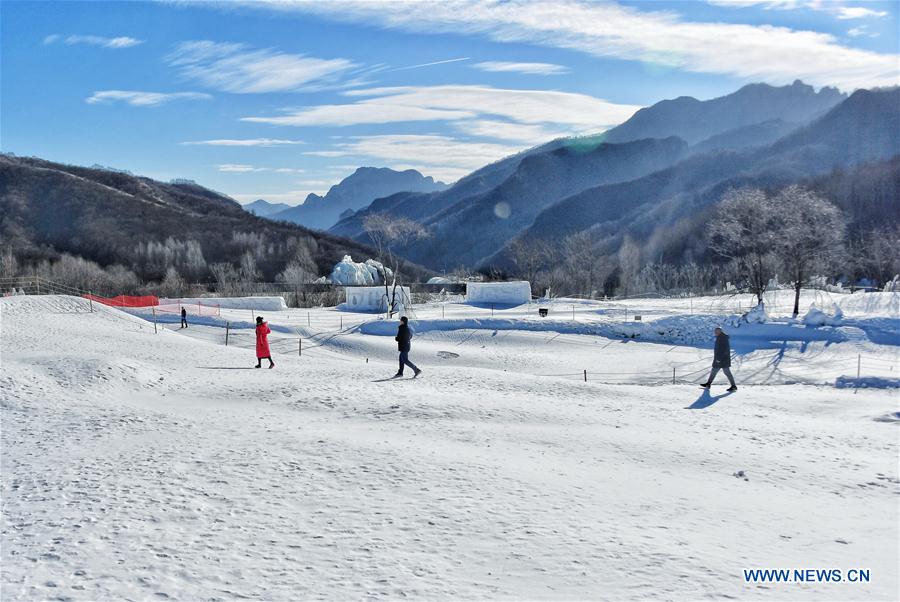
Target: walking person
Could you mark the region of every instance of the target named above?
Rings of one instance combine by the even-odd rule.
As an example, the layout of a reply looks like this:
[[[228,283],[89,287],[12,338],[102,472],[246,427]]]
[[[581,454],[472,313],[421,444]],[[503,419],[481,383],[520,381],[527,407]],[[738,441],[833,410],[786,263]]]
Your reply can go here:
[[[187,318],[187,314],[186,309],[182,306],[181,313],[181,328],[186,328],[188,327]]]
[[[720,327],[716,327],[714,331],[715,335],[714,358],[711,372],[707,382],[700,385],[702,388],[709,389],[715,378],[720,370],[725,374],[731,385],[727,391],[734,392],[738,390],[730,370],[731,362],[731,354],[729,337]]]
[[[261,359],[268,359],[270,364],[269,366],[270,370],[276,366],[272,359],[267,336],[272,332],[268,325],[264,320],[262,316],[257,316],[255,329],[256,337],[256,353],[258,360],[255,368],[261,368]]]
[[[408,355],[411,349],[411,340],[413,332],[409,326],[407,316],[401,317],[397,335],[394,339],[398,342],[399,358],[399,369],[394,378],[398,378],[403,376],[405,366],[408,366],[414,370],[414,378],[418,376],[422,371],[419,369],[409,360]]]

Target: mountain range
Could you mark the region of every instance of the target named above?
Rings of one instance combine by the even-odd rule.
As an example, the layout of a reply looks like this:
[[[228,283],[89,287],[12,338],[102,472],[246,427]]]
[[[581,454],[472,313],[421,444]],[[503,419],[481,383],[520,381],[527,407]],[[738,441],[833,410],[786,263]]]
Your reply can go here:
[[[698,233],[692,219],[700,220],[728,187],[745,184],[776,186],[826,173],[834,168],[887,159],[898,153],[897,89],[856,91],[851,97],[832,88],[815,89],[798,81],[788,86],[750,84],[729,95],[706,101],[686,97],[662,101],[637,112],[628,121],[600,135],[555,140],[479,169],[446,190],[429,194],[401,193],[375,200],[370,206],[338,222],[330,232],[368,242],[361,219],[371,213],[386,213],[415,220],[429,230],[430,236],[396,250],[412,260],[437,270],[461,266],[485,270],[510,266],[507,247],[514,240],[558,242],[564,237],[589,228],[596,236],[603,252],[614,253],[626,233],[642,242],[649,257],[665,248],[674,262],[691,256],[690,238]]]
[[[324,197],[313,193],[307,196],[303,204],[267,214],[270,219],[292,222],[310,228],[325,230],[336,224],[342,216],[346,217],[367,206],[375,199],[403,191],[428,193],[445,189],[446,185],[413,169],[398,171],[387,168],[360,167],[352,174],[330,188]]]
[[[293,206],[283,203],[272,203],[263,199],[257,199],[256,201],[243,205],[244,210],[254,215],[261,217],[268,217],[291,208]]]
[[[246,253],[253,255],[261,280],[272,281],[289,261],[300,258],[307,270],[326,275],[346,253],[363,258],[372,257],[375,251],[359,243],[291,224],[273,222],[247,213],[235,200],[191,182],[165,183],[123,172],[61,164],[0,153],[0,235],[4,247],[12,248],[22,263],[55,258],[61,253],[77,255],[106,266],[120,263],[146,280],[160,280],[171,264],[187,277],[204,280],[209,277],[208,265],[223,261],[238,266]]]

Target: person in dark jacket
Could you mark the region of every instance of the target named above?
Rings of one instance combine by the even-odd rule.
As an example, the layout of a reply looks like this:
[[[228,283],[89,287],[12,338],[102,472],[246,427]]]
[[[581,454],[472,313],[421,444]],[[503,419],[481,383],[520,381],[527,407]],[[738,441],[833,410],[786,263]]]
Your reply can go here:
[[[398,344],[399,356],[399,369],[394,378],[403,377],[404,367],[408,366],[414,370],[414,379],[422,372],[409,360],[408,355],[411,349],[411,344],[412,332],[408,324],[408,317],[401,317],[397,335],[395,338]]]
[[[182,306],[181,313],[181,328],[186,328],[188,327],[187,320],[187,314],[186,309]]]
[[[729,336],[719,327],[715,327],[715,334],[714,358],[711,372],[707,382],[699,385],[704,388],[709,389],[719,371],[724,372],[731,385],[728,391],[733,392],[738,390],[730,370],[731,362],[731,354]]]

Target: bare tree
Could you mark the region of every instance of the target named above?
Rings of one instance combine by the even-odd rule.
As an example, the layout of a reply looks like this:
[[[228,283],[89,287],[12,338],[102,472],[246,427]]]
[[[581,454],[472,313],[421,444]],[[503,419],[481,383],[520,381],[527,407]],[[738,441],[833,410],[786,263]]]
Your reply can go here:
[[[513,262],[516,275],[528,281],[532,286],[533,291],[542,294],[534,289],[537,284],[538,276],[552,260],[552,254],[550,246],[541,239],[527,240],[520,238],[515,238],[507,247],[508,256]]]
[[[572,293],[592,298],[612,269],[612,263],[608,257],[597,252],[595,236],[586,230],[572,235],[564,239],[561,247],[562,259],[561,271],[562,285],[568,287]]]
[[[826,271],[834,266],[835,261],[843,255],[845,226],[843,215],[839,209],[828,201],[799,186],[794,185],[786,188],[776,195],[774,199],[781,217],[777,246],[781,261],[793,282],[795,293],[793,313],[795,317],[799,314],[799,304],[801,288],[817,270]]]
[[[299,306],[301,294],[300,291],[301,285],[312,282],[316,278],[314,273],[310,272],[301,261],[295,259],[288,263],[283,270],[276,278],[279,282],[283,282],[287,285],[291,287],[294,292],[297,305]]]
[[[381,213],[366,216],[363,221],[363,227],[376,249],[381,267],[380,271],[385,288],[385,295],[388,302],[388,310],[389,316],[393,314],[398,304],[397,289],[402,280],[402,270],[404,266],[404,259],[396,250],[404,248],[414,240],[427,237],[429,233],[423,226],[407,218]],[[390,284],[386,267],[389,267],[392,272]]]
[[[747,288],[756,295],[760,304],[769,282],[775,276],[778,263],[777,251],[779,239],[779,217],[775,203],[760,189],[739,189],[729,191],[723,198],[709,227],[709,246],[716,254],[733,262],[741,275],[746,278]]]

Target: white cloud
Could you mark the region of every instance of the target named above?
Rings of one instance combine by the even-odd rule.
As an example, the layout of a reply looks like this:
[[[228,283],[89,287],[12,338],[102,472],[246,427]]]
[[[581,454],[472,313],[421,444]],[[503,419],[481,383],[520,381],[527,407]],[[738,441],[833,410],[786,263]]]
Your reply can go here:
[[[839,19],[881,18],[889,14],[885,11],[875,10],[860,6],[848,6],[844,4],[844,0],[706,0],[710,4],[732,8],[740,8],[757,7],[765,9],[790,10],[804,9],[830,13]]]
[[[849,7],[845,6],[839,8],[837,12],[837,18],[843,20],[869,18],[873,17],[878,18],[884,17],[889,14],[885,11],[878,11],[863,7],[857,6]]]
[[[250,5],[282,11],[301,11],[344,21],[420,33],[452,33],[485,36],[496,41],[534,44],[580,51],[594,56],[655,63],[691,72],[729,75],[749,80],[786,84],[798,78],[815,85],[836,85],[846,89],[896,84],[898,73],[897,56],[844,46],[831,34],[776,26],[690,21],[673,12],[639,10],[628,6],[579,0],[559,0],[554,2],[454,0],[442,2],[397,2],[386,0],[347,0],[340,2],[260,1]]]
[[[264,117],[244,117],[244,121],[297,126],[341,126],[419,121],[452,121],[464,132],[518,141],[538,142],[546,140],[545,134],[594,133],[627,120],[640,106],[615,104],[584,94],[554,91],[502,89],[488,86],[445,85],[440,86],[373,88],[343,92],[345,96],[361,99],[353,103],[307,107],[280,116]]]
[[[177,100],[203,100],[212,98],[209,94],[193,92],[163,93],[139,91],[107,90],[94,92],[92,96],[86,99],[87,104],[110,104],[116,102],[123,102],[133,106],[156,106]]]
[[[870,31],[867,25],[859,25],[861,26],[854,27],[848,30],[847,34],[852,37],[861,37],[863,36],[873,38],[879,37],[881,35],[879,33]]]
[[[262,147],[269,147],[287,145],[296,145],[305,144],[304,142],[293,140],[286,140],[266,138],[260,138],[256,139],[218,139],[195,141],[187,141],[179,143],[182,145],[200,145],[215,146],[238,147],[251,147],[255,146]]]
[[[261,167],[244,164],[221,164],[216,166],[218,171],[222,172],[237,173],[250,173],[267,172],[293,174],[303,173],[307,170],[295,168],[285,168]]]
[[[289,54],[270,49],[253,49],[243,44],[219,43],[208,41],[192,41],[179,44],[167,58],[169,64],[178,68],[183,77],[207,87],[231,93],[261,93],[320,89],[337,86],[357,65],[345,59],[323,59],[296,54]]]
[[[61,41],[68,45],[85,44],[114,49],[119,49],[133,47],[144,42],[141,40],[125,36],[115,37],[106,37],[91,35],[71,35],[64,37],[58,34],[53,34],[44,38],[43,44],[52,44]]]
[[[549,63],[531,62],[511,62],[487,61],[475,64],[473,67],[480,70],[488,72],[514,72],[527,74],[544,75],[551,75],[564,74],[569,72],[568,68],[563,66]]]

